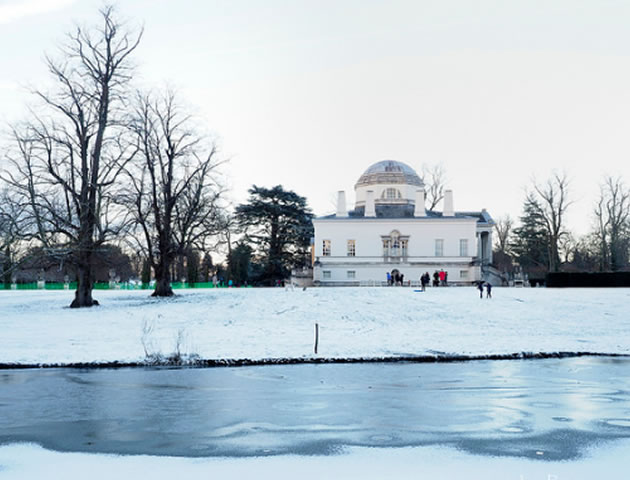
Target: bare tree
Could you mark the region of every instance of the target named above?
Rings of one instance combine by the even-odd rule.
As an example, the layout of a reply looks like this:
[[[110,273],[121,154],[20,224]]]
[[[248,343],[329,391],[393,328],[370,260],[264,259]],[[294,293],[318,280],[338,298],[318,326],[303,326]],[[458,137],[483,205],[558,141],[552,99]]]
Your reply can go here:
[[[190,116],[186,115],[176,101],[173,93],[138,95],[135,111],[130,123],[130,129],[136,140],[138,153],[125,169],[129,188],[119,199],[128,206],[137,226],[136,236],[137,246],[144,251],[155,274],[156,283],[153,296],[171,296],[170,275],[175,260],[193,246],[202,250],[209,236],[217,231],[218,199],[221,193],[215,170],[219,164],[215,144],[206,145],[203,138],[194,132]]]
[[[426,164],[422,166],[422,179],[424,184],[427,206],[427,211],[433,211],[437,206],[440,201],[444,198],[444,194],[446,182],[446,175],[445,170],[442,164],[428,165]]]
[[[20,241],[20,233],[23,227],[24,216],[23,207],[13,199],[8,190],[4,189],[0,194],[0,257],[1,261],[0,268],[2,272],[2,278],[5,288],[10,284],[13,274],[18,262],[18,253]]]
[[[513,222],[512,218],[508,215],[506,215],[497,219],[494,226],[496,234],[495,238],[498,251],[502,253],[506,253],[509,246],[509,242],[513,227]]]
[[[609,269],[615,272],[628,263],[628,255],[630,224],[630,191],[625,186],[621,178],[607,176],[600,188],[600,195],[595,207],[596,230],[600,251],[600,266],[602,270]]]
[[[565,173],[562,174],[554,173],[545,183],[541,184],[533,181],[533,190],[527,194],[526,202],[535,206],[544,226],[544,230],[546,235],[548,253],[549,271],[554,272],[558,271],[560,264],[560,258],[559,251],[561,238],[568,233],[565,228],[565,215],[568,208],[572,203],[569,199],[568,193],[569,187],[569,181]]]
[[[575,259],[576,253],[581,246],[580,242],[570,231],[565,235],[561,236],[558,247],[559,249],[559,254],[560,262],[566,264],[572,263]]]
[[[213,237],[215,243],[210,247],[214,250],[218,250],[224,252],[226,258],[230,258],[232,251],[232,246],[235,242],[234,237],[239,238],[239,234],[243,233],[236,216],[224,209],[220,214],[217,220],[217,235]]]
[[[33,227],[32,234],[48,249],[64,255],[76,272],[78,285],[71,307],[88,307],[99,303],[92,299],[94,254],[117,229],[116,208],[112,202],[112,189],[129,156],[128,148],[122,140],[122,118],[128,84],[132,74],[131,56],[140,41],[141,32],[135,33],[117,20],[113,7],[107,6],[101,10],[101,25],[86,29],[79,27],[68,36],[66,44],[60,48],[60,59],[47,58],[47,66],[55,85],[50,92],[34,91],[41,103],[28,124],[13,131],[15,149],[10,158],[11,168],[4,177],[21,196],[28,207]]]

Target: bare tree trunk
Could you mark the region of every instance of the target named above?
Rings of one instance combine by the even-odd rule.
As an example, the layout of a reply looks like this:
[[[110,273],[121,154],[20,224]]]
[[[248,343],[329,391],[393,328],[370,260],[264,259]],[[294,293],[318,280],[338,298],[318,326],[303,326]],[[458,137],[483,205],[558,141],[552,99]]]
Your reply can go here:
[[[118,21],[113,7],[105,6],[101,11],[101,24],[92,28],[77,28],[62,48],[59,61],[47,56],[47,66],[56,86],[50,90],[35,92],[42,104],[33,114],[33,120],[20,129],[20,135],[15,128],[16,153],[8,158],[13,168],[7,171],[8,182],[19,193],[28,209],[33,227],[29,235],[50,250],[65,250],[68,263],[73,265],[77,273],[78,286],[71,308],[90,307],[97,304],[92,298],[94,258],[99,248],[121,231],[123,221],[111,207],[119,174],[133,152],[123,137],[122,125],[125,120],[127,87],[133,72],[130,56],[139,44],[141,34],[134,34]]]
[[[595,210],[595,214],[598,224],[597,234],[600,245],[602,269],[609,269],[613,271],[618,271],[626,266],[628,259],[627,246],[628,224],[630,217],[630,192],[625,186],[621,178],[606,177],[604,183],[600,188],[600,196]]]
[[[92,266],[89,258],[84,264],[77,267],[77,288],[75,292],[75,297],[70,306],[70,308],[76,308],[99,305],[99,302],[92,298],[93,279],[92,278]]]
[[[138,242],[143,244],[154,270],[156,282],[153,297],[166,297],[175,295],[169,283],[172,277],[179,279],[185,275],[184,262],[184,253],[194,246],[195,241],[206,236],[210,230],[216,206],[215,184],[211,173],[217,164],[214,158],[216,151],[214,145],[203,155],[202,139],[193,131],[189,116],[181,112],[173,93],[168,92],[164,95],[139,95],[129,128],[137,143],[138,153],[125,170],[130,187],[122,202],[130,211],[138,227]]]
[[[569,182],[566,174],[554,174],[544,185],[534,184],[534,193],[529,194],[532,204],[539,205],[539,213],[544,222],[547,239],[547,245],[549,257],[549,269],[552,273],[558,271],[560,266],[559,247],[559,243],[562,237],[566,234],[564,217],[568,208],[572,203],[568,197]]]
[[[155,270],[156,282],[154,291],[151,296],[156,297],[169,297],[174,295],[170,282],[169,270],[170,264],[169,262],[160,262],[160,263]]]
[[[495,224],[496,240],[498,251],[502,253],[507,253],[510,237],[512,233],[513,226],[513,222],[509,215],[498,218]]]

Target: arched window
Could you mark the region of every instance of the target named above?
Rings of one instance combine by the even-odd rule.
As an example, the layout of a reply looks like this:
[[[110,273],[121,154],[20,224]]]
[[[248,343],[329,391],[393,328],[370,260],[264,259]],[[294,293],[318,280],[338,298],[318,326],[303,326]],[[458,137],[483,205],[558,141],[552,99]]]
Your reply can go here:
[[[388,188],[383,191],[383,192],[381,196],[382,199],[392,200],[401,199],[402,197],[401,193],[398,189],[394,188]]]

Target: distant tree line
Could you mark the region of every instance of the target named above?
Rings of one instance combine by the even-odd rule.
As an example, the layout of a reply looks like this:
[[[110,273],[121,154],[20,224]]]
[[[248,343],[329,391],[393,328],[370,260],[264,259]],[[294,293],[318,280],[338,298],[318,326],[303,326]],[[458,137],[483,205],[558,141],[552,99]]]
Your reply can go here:
[[[304,198],[279,186],[269,189],[253,186],[249,203],[238,206],[233,214],[228,208],[219,170],[222,163],[215,143],[200,132],[197,123],[172,91],[144,91],[134,88],[135,56],[143,32],[120,20],[113,6],[102,7],[98,23],[90,27],[77,26],[55,56],[45,57],[52,87],[34,92],[36,103],[28,117],[11,127],[11,137],[0,152],[0,271],[5,288],[15,280],[30,280],[42,274],[51,280],[69,279],[78,283],[71,307],[89,307],[98,303],[92,296],[94,282],[110,279],[113,271],[120,280],[136,276],[145,282],[155,281],[153,296],[172,296],[171,282],[183,280],[192,283],[220,278],[226,282],[272,284],[288,276],[292,266],[303,263],[312,232],[311,215]],[[225,264],[214,265],[212,255],[227,252]]]
[[[573,204],[567,175],[555,173],[544,184],[533,181],[523,203],[523,210],[517,223],[509,216],[496,219],[494,260],[498,269],[508,273],[520,268],[532,278],[543,279],[548,272],[614,272],[630,270],[630,191],[621,177],[607,176],[601,180],[599,197],[586,214],[591,217],[591,231],[578,238],[569,230],[566,221],[566,214]]]

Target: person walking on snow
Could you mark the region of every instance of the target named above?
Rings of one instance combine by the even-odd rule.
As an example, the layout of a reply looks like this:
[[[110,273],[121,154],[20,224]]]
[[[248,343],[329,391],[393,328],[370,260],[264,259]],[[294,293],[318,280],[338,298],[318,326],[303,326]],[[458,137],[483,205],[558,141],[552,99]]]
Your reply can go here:
[[[486,298],[492,298],[491,292],[492,288],[492,285],[488,282],[486,282],[486,290],[487,294]]]
[[[484,282],[482,281],[481,280],[478,284],[478,287],[477,287],[480,293],[480,299],[484,298],[483,297],[483,286]]]

